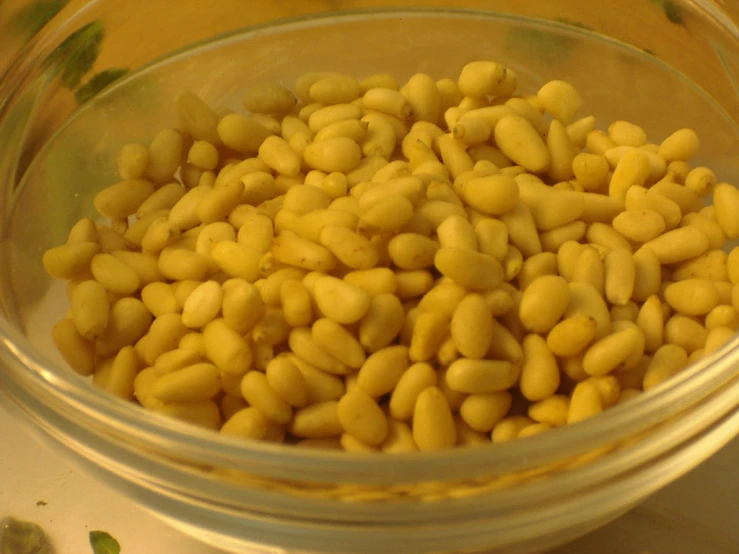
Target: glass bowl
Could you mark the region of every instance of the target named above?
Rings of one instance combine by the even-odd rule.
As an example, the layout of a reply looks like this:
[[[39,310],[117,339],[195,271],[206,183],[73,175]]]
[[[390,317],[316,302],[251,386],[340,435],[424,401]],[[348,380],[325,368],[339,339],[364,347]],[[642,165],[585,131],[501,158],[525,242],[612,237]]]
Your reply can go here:
[[[704,63],[670,54],[664,57],[656,43],[630,40],[626,23],[610,34],[635,44],[630,45],[591,30],[591,18],[603,22],[609,8],[584,13],[590,22],[570,19],[567,9],[533,12],[551,19],[449,8],[354,11],[286,20],[237,29],[247,16],[234,16],[229,32],[209,39],[216,25],[203,18],[204,35],[194,23],[199,4],[174,17],[190,18],[196,45],[165,33],[152,49],[167,56],[156,58],[133,42],[130,53],[106,50],[106,42],[136,35],[125,24],[127,10],[96,1],[75,12],[63,11],[22,48],[0,83],[0,290],[4,314],[0,318],[0,401],[29,424],[28,429],[62,456],[184,532],[227,551],[331,553],[540,552],[573,539],[614,519],[713,454],[739,433],[739,338],[650,392],[590,420],[510,444],[423,454],[386,456],[350,454],[241,442],[153,414],[103,393],[65,367],[49,339],[51,327],[68,309],[63,287],[46,277],[40,262],[43,251],[64,241],[69,227],[82,216],[93,216],[92,196],[115,179],[116,156],[123,143],[148,140],[159,129],[177,123],[172,99],[180,89],[191,89],[212,105],[238,106],[242,89],[253,82],[291,81],[307,70],[337,70],[360,76],[387,71],[402,79],[420,71],[453,78],[464,63],[474,59],[497,59],[519,72],[521,93],[533,93],[549,79],[566,78],[579,88],[587,108],[601,123],[621,118],[639,123],[654,137],[663,137],[678,127],[694,127],[703,140],[701,163],[717,170],[724,181],[739,182],[739,115],[733,78],[739,37],[728,16],[711,3],[666,3],[650,14],[673,32],[699,34]],[[85,59],[89,40],[103,40],[101,51],[82,69],[104,75],[125,59],[136,69],[104,88],[93,83],[85,92],[71,60]]]

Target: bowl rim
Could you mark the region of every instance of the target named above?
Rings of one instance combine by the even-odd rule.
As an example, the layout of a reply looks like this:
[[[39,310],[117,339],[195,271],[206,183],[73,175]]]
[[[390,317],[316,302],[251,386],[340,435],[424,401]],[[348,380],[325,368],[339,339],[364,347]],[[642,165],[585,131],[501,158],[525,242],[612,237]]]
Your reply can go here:
[[[384,456],[323,451],[255,441],[247,443],[143,410],[138,405],[111,396],[62,366],[50,364],[12,324],[6,314],[0,310],[0,357],[19,382],[27,380],[24,388],[58,397],[61,406],[75,411],[80,421],[114,421],[117,436],[132,436],[154,448],[161,448],[163,443],[176,445],[184,457],[229,467],[253,470],[256,475],[294,477],[296,470],[308,481],[334,481],[338,475],[352,475],[357,482],[368,483],[387,479],[388,474],[446,479],[453,463],[455,479],[531,466],[588,451],[638,433],[708,396],[739,375],[739,335],[717,352],[693,365],[654,390],[606,411],[595,418],[501,446],[492,444],[473,449],[457,448],[439,452],[393,455],[391,465]],[[238,36],[244,40],[265,33],[283,33],[313,25],[334,25],[347,21],[358,22],[367,18],[407,17],[471,17],[533,25],[609,42],[620,48],[647,57],[639,48],[559,21],[471,9],[422,7],[418,8],[385,8],[314,14],[262,23],[211,37],[176,50],[135,70],[123,82],[136,77],[160,63],[206,45],[211,46]]]

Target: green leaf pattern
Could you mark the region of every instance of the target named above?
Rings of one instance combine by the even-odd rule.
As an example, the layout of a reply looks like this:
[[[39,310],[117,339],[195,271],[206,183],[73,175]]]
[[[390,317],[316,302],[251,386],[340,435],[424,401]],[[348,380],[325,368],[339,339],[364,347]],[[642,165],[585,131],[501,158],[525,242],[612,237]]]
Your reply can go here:
[[[74,92],[78,104],[82,104],[88,101],[96,95],[103,89],[128,72],[128,68],[111,68],[97,73],[82,84],[83,79],[90,73],[100,53],[105,34],[104,26],[102,21],[96,20],[84,26],[73,33],[62,42],[46,60],[46,64],[54,74],[60,75],[62,85]]]
[[[68,4],[69,0],[43,0],[24,7],[13,17],[10,23],[11,28],[28,36],[33,36],[39,31]]]
[[[89,539],[93,554],[119,554],[121,550],[120,546],[117,540],[108,533],[104,531],[91,531],[89,534]]]
[[[103,89],[130,71],[126,68],[112,68],[100,72],[94,75],[83,85],[76,90],[75,95],[78,104],[83,104],[98,94]]]

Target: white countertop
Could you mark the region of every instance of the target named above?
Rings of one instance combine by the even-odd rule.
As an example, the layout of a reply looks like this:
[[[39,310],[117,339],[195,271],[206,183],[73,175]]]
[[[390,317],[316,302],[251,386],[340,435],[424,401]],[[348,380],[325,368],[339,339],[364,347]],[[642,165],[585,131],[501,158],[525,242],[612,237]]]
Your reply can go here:
[[[35,522],[43,528],[53,543],[57,554],[90,554],[88,532],[94,530],[107,531],[120,542],[123,554],[223,554],[218,550],[208,547],[171,529],[130,501],[65,465],[25,433],[20,425],[0,405],[0,519],[7,516]],[[607,526],[569,545],[557,549],[553,554],[739,554],[739,438],[711,459],[672,485],[656,494],[641,506]]]

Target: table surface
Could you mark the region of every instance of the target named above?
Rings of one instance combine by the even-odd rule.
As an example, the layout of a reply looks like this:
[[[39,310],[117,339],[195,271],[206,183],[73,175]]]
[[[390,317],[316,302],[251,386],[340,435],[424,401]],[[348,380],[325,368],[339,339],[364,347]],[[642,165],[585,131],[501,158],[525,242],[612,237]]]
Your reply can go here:
[[[218,550],[204,545],[171,529],[129,500],[57,460],[53,454],[25,433],[23,427],[0,405],[0,519],[7,516],[32,521],[42,526],[55,546],[56,554],[91,554],[87,533],[93,530],[105,530],[120,542],[123,554],[153,554],[167,552],[178,554],[223,554]],[[560,554],[739,554],[739,438],[693,471],[652,497],[636,509],[601,529],[551,553]]]

